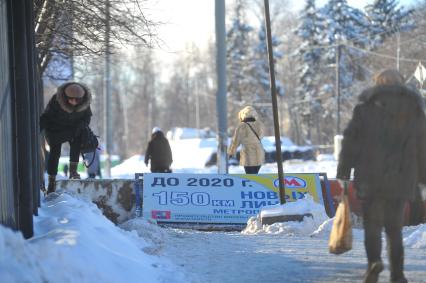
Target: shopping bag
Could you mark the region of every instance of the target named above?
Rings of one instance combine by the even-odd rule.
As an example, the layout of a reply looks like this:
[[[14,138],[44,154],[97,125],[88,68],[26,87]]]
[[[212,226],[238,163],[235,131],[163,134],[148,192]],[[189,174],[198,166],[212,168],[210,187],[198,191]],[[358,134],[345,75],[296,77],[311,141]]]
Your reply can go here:
[[[333,224],[330,235],[329,242],[329,252],[335,254],[341,254],[348,251],[352,249],[352,240],[353,240],[351,219],[350,218],[350,210],[347,192],[347,188],[345,188],[342,195],[342,199],[337,208]]]

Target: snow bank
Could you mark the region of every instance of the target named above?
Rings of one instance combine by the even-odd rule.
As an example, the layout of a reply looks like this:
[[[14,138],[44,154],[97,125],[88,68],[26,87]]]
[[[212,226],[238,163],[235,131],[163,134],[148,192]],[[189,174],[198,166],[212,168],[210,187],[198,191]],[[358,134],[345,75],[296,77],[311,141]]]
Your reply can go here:
[[[120,224],[119,227],[127,231],[132,231],[136,232],[138,236],[144,239],[149,245],[143,248],[146,253],[158,255],[165,245],[166,231],[162,228],[155,224],[149,222],[144,219],[140,218],[134,218]]]
[[[36,255],[38,251],[28,242],[24,240],[21,233],[13,231],[0,225],[0,282],[41,282],[44,277],[44,268],[42,264],[35,259],[34,255]]]
[[[35,217],[35,236],[26,242],[20,234],[0,226],[0,282],[123,282],[152,282],[185,282],[185,278],[175,265],[160,257],[146,253],[144,249],[151,250],[153,244],[138,236],[136,232],[127,232],[117,227],[105,218],[94,204],[73,197],[67,194],[54,194],[45,199],[39,211],[39,216]]]
[[[293,202],[288,202],[283,205],[267,206],[262,208],[260,214],[255,217],[251,217],[247,223],[247,227],[241,232],[244,234],[259,234],[263,233],[272,234],[301,235],[309,235],[315,231],[322,223],[328,219],[323,205],[314,202],[311,196],[307,195],[304,199]],[[269,217],[283,215],[299,215],[308,214],[309,212],[314,217],[305,217],[302,222],[293,221],[276,223],[269,225],[262,225],[260,221],[261,217]]]
[[[137,173],[141,173],[150,172],[149,168],[145,165],[144,160],[144,155],[134,155],[120,164],[115,166],[111,169],[111,175],[115,178],[134,178],[134,174]]]

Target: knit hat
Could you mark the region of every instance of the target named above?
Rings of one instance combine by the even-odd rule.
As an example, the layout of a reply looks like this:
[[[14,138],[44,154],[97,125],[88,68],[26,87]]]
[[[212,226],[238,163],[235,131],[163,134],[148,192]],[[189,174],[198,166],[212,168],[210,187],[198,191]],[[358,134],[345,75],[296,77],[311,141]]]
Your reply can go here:
[[[161,128],[157,127],[154,127],[152,130],[152,134],[156,133],[157,132],[162,132]]]
[[[64,90],[66,96],[74,98],[80,98],[84,97],[85,93],[85,92],[84,88],[80,85],[76,83],[71,83],[65,87]]]

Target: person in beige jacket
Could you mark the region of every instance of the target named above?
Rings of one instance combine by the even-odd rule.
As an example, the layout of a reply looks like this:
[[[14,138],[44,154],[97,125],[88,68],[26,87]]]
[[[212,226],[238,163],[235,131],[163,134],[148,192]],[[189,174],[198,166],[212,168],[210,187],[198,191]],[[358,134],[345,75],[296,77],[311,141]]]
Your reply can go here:
[[[261,143],[261,139],[263,136],[263,125],[257,118],[257,113],[254,108],[250,106],[246,106],[238,114],[240,122],[236,129],[230,146],[228,150],[228,154],[230,157],[235,155],[238,147],[241,143],[242,147],[240,154],[240,165],[244,166],[246,174],[257,174],[259,171],[261,166],[264,162],[265,154],[263,147]]]

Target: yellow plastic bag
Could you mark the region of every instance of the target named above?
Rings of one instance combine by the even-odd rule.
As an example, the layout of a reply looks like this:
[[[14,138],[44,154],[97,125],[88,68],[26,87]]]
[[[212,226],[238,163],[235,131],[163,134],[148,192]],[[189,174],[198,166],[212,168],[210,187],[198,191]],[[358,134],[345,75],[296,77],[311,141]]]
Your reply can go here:
[[[347,194],[342,194],[342,199],[337,208],[329,240],[329,252],[335,254],[341,254],[348,251],[352,249],[352,240],[353,240],[351,219],[350,218],[350,210],[348,198]]]

